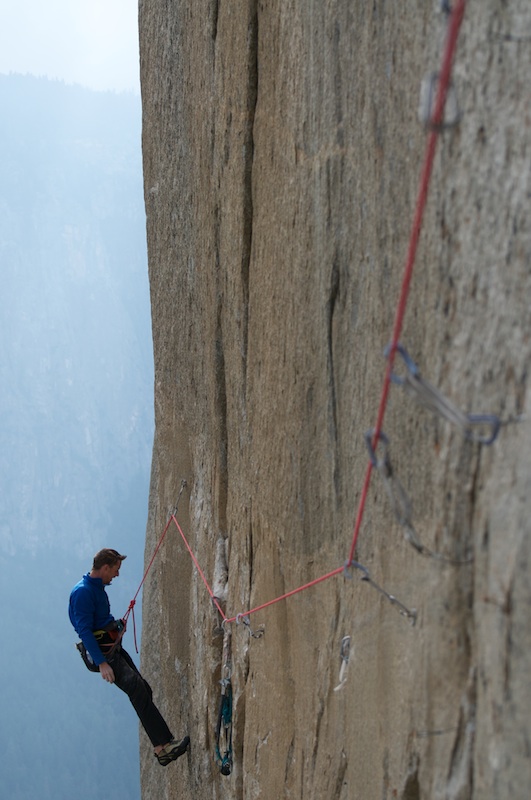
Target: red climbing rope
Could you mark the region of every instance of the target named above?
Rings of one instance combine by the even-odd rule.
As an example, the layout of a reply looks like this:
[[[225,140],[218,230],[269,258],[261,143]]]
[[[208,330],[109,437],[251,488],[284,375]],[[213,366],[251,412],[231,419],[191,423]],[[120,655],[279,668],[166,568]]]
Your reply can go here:
[[[399,341],[404,319],[423,218],[433,166],[438,135],[441,129],[445,103],[449,88],[452,63],[457,43],[459,30],[462,22],[466,0],[458,0],[451,14],[441,69],[438,82],[438,87],[421,177],[400,294],[397,306],[387,365],[372,443],[373,450],[377,445],[382,428],[388,397],[395,352]],[[349,567],[352,563],[362,521],[367,498],[373,465],[369,459],[356,518],[348,562]]]
[[[213,603],[221,615],[222,619],[225,621],[227,620],[226,616],[221,607],[218,600],[215,596],[199,564],[197,559],[192,550],[174,514],[171,519],[175,524],[188,551],[210,596]]]
[[[320,583],[344,571],[344,567],[342,566],[334,570],[297,588],[290,591],[276,598],[266,602],[247,611],[225,620],[229,623],[236,621],[241,617],[245,617],[256,612],[264,609],[276,603],[286,599]]]
[[[130,614],[132,613],[133,627],[134,640],[136,652],[138,651],[135,616],[134,613],[134,609],[136,602],[138,596],[159,550],[162,545],[171,523],[171,517],[167,523],[165,528],[158,542],[151,559],[145,571],[142,579],[132,600],[130,601],[129,606],[123,618],[124,623],[126,623]]]
[[[164,540],[171,523],[172,517],[167,523],[165,528],[158,542],[151,559],[144,573],[143,577],[133,598],[130,602],[129,607],[124,617],[124,621],[126,621],[130,613],[134,608],[139,593],[153,564],[157,554]]]
[[[396,310],[390,349],[373,438],[373,448],[376,447],[381,431],[388,398],[394,357],[402,329],[416,256],[432,172],[436,148],[437,138],[442,126],[445,103],[449,88],[452,63],[456,48],[458,35],[464,14],[466,0],[458,0],[451,14],[438,84],[437,92],[424,161],[406,261],[399,298]],[[345,565],[334,570],[281,596],[253,608],[242,615],[247,616],[294,595],[345,571],[345,567],[350,567],[353,563],[356,544],[358,539],[367,499],[373,464],[369,460],[361,493],[348,560]],[[235,621],[238,617],[230,617],[227,622]]]

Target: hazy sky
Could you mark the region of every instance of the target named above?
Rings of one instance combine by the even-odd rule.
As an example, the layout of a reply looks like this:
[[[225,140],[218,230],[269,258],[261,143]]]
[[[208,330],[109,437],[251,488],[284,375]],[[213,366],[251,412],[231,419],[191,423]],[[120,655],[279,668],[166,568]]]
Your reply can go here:
[[[0,0],[0,74],[13,72],[55,78],[99,90],[132,90],[139,93],[138,18],[138,0]]]

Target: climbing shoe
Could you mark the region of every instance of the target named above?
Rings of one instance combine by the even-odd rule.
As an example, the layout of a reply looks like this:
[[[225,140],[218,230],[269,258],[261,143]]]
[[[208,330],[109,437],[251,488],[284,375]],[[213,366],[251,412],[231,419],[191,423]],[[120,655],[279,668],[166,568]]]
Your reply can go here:
[[[185,736],[182,741],[173,740],[162,749],[156,756],[160,764],[164,766],[175,760],[185,753],[189,746],[190,742],[190,736]]]

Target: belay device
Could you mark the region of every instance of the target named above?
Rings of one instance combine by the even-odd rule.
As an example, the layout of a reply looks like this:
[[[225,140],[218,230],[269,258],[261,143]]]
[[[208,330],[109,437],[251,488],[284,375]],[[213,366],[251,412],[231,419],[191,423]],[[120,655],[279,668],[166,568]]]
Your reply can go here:
[[[232,713],[233,701],[231,679],[231,632],[229,628],[224,631],[222,677],[220,682],[221,686],[221,697],[216,730],[216,756],[220,769],[221,774],[226,776],[231,774],[232,768]],[[222,753],[222,738],[224,740]]]

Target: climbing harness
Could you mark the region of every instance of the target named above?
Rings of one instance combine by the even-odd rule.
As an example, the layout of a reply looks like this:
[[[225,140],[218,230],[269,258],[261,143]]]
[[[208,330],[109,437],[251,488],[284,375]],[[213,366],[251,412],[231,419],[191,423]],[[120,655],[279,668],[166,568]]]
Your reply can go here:
[[[94,636],[102,653],[108,661],[111,657],[115,650],[119,647],[126,628],[125,623],[121,620],[114,620],[107,628],[94,631]],[[99,666],[95,664],[90,654],[82,641],[78,641],[75,645],[85,665],[89,671],[99,673]]]
[[[221,695],[216,730],[216,740],[215,747],[216,757],[222,775],[227,776],[231,774],[232,768],[232,722],[233,700],[231,679],[232,669],[231,638],[231,629],[225,625],[223,647],[223,657],[222,676],[220,681],[221,689]],[[222,747],[222,738],[224,742]]]

